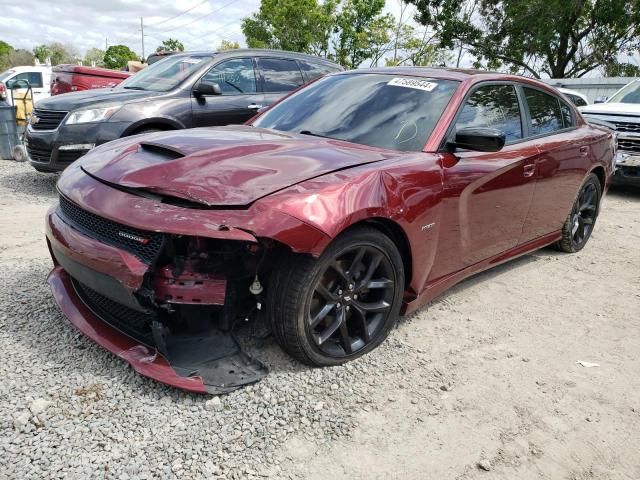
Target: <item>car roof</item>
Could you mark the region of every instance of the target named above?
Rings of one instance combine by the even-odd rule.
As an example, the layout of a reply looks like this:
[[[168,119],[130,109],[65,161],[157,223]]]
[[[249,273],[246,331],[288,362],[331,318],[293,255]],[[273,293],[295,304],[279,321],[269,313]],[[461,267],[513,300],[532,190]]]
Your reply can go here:
[[[16,72],[37,71],[50,71],[52,67],[48,66],[39,65],[37,66],[18,66],[10,67],[9,70],[12,70]]]
[[[270,56],[275,55],[311,61],[335,66],[339,66],[338,64],[327,59],[320,57],[297,52],[272,49],[244,48],[245,49],[217,50],[199,50],[179,52],[172,54],[174,55],[185,56],[194,55],[198,56],[213,55],[245,54],[249,55],[266,56]]]

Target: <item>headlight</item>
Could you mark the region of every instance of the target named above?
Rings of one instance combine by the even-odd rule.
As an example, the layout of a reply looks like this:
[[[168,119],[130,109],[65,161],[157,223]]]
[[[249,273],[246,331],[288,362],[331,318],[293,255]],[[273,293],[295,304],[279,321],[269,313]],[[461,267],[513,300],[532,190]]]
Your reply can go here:
[[[109,118],[120,109],[122,105],[112,105],[112,106],[74,111],[68,118],[65,123],[68,124],[76,124],[98,122],[103,121]]]

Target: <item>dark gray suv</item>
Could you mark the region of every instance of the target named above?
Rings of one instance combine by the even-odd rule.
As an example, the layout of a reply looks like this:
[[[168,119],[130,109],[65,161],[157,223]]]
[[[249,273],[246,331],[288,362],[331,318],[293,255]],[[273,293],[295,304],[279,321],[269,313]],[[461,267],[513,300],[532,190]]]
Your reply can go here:
[[[324,59],[292,52],[252,49],[241,49],[221,52],[189,52],[172,55],[150,66],[111,89],[90,90],[65,94],[44,99],[37,103],[25,136],[25,142],[31,165],[38,171],[52,172],[62,170],[95,146],[125,136],[153,131],[244,123],[263,107],[270,105],[292,90],[325,74],[343,70],[340,66]]]

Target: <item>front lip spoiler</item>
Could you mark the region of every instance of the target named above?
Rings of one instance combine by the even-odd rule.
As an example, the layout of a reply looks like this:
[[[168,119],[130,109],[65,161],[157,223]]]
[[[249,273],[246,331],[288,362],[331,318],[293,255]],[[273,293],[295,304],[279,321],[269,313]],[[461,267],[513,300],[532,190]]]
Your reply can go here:
[[[194,362],[192,356],[184,354],[184,347],[189,349],[194,347],[190,342],[186,344],[178,342],[171,352],[175,365],[184,375],[180,375],[168,360],[156,350],[144,345],[112,327],[96,315],[82,300],[76,292],[69,274],[60,266],[56,266],[48,276],[48,281],[57,304],[68,321],[85,335],[104,348],[130,364],[138,373],[162,383],[188,391],[203,394],[209,393],[216,394],[227,393],[247,384],[259,381],[268,371],[262,364],[252,359],[242,352],[221,357],[214,361]],[[202,371],[207,378],[189,373]]]

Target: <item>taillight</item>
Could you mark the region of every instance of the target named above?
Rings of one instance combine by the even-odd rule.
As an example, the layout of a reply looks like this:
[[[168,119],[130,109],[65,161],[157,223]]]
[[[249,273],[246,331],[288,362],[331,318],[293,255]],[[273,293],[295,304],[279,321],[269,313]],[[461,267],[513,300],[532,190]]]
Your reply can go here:
[[[4,83],[0,82],[0,99],[5,99],[7,96],[7,91],[6,87]]]

